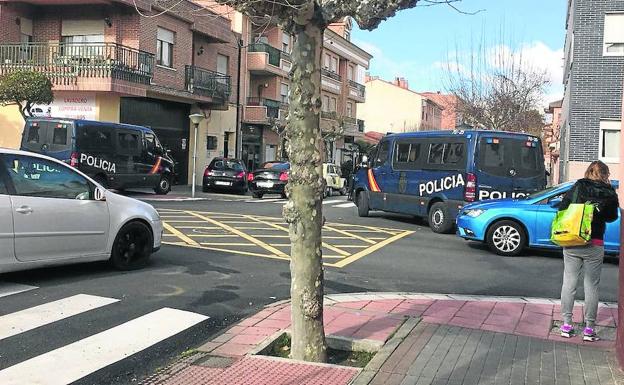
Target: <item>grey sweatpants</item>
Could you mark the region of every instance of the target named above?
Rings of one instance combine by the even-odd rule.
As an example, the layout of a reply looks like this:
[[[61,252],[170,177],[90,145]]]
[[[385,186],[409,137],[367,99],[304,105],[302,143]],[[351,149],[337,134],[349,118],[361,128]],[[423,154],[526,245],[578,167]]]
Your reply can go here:
[[[563,283],[561,293],[561,312],[564,323],[568,324],[572,324],[573,309],[578,281],[582,268],[584,271],[584,314],[585,322],[587,327],[594,327],[597,313],[599,298],[599,286],[604,255],[604,246],[587,245],[589,246],[563,248],[564,260],[564,272]]]

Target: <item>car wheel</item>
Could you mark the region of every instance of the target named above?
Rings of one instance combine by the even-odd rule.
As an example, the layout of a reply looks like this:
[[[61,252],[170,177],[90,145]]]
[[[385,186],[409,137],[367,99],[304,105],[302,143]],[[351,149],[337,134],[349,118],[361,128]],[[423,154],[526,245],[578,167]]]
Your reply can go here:
[[[141,222],[134,221],[124,225],[119,231],[114,242],[111,254],[110,262],[116,269],[123,270],[131,270],[140,268],[146,265],[153,249],[153,236],[148,226]]]
[[[369,201],[367,193],[364,190],[357,195],[357,203],[358,215],[361,217],[368,217],[369,213]]]
[[[452,230],[454,223],[453,219],[449,213],[448,208],[446,204],[442,202],[434,203],[429,212],[428,220],[430,228],[436,233],[448,233]]]
[[[171,183],[170,178],[166,175],[162,175],[158,184],[154,190],[157,194],[162,195],[166,195],[171,189]]]
[[[253,198],[255,198],[262,199],[263,195],[262,193],[258,193],[254,192],[255,193],[252,193]]]
[[[108,189],[108,181],[105,175],[99,174],[94,177],[94,180],[99,184],[106,189]]]
[[[493,224],[489,229],[486,236],[486,240],[488,245],[492,251],[499,255],[506,256],[515,256],[521,253],[526,246],[527,238],[524,230],[521,225],[516,222],[508,220],[503,220]]]

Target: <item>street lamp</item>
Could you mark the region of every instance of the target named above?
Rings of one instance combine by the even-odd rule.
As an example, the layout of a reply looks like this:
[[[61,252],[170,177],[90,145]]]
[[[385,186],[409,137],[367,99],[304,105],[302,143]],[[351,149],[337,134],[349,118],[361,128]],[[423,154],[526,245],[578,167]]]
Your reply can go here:
[[[196,170],[197,149],[198,135],[198,126],[206,117],[202,114],[196,113],[189,115],[189,118],[193,124],[195,129],[194,134],[194,138],[193,161],[192,184],[192,197],[195,198],[195,192]]]

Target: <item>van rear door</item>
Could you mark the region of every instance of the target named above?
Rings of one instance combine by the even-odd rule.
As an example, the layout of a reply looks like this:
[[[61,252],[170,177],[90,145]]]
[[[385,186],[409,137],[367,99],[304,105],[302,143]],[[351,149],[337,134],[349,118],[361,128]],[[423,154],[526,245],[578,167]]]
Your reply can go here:
[[[50,156],[60,160],[69,160],[72,149],[72,143],[73,123],[69,121],[57,120],[27,120],[25,127],[22,142],[22,149],[25,150]]]
[[[478,191],[477,196],[478,200],[489,199],[512,198],[521,197],[544,188],[545,184],[545,175],[542,148],[538,139],[530,136],[502,134],[493,133],[482,135],[479,139],[475,160],[477,173],[477,181]]]

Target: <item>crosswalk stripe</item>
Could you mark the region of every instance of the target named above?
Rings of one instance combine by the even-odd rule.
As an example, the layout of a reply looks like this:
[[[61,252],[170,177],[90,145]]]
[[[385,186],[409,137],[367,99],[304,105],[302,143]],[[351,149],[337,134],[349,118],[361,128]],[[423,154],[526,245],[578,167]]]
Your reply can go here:
[[[331,207],[341,208],[346,208],[353,207],[357,206],[353,203],[351,202],[347,202],[349,203],[339,204]]]
[[[38,288],[37,286],[33,286],[14,283],[6,282],[0,282],[0,297],[4,297],[19,293],[28,291],[33,290]]]
[[[52,385],[65,385],[78,380],[94,372],[143,350],[159,342],[175,335],[207,319],[205,315],[169,308],[163,308],[102,332],[22,362],[0,371],[0,384],[7,385],[39,384]]]
[[[109,298],[83,294],[79,294],[9,314],[0,317],[0,340],[55,322],[75,315],[119,301],[118,299]]]

